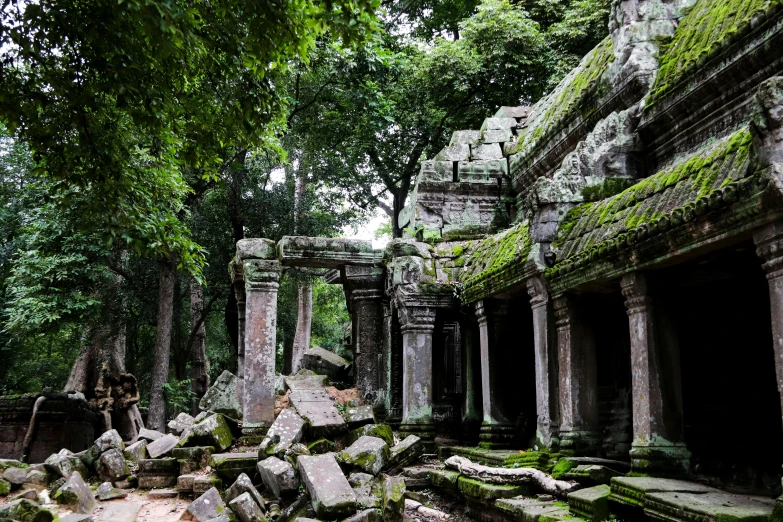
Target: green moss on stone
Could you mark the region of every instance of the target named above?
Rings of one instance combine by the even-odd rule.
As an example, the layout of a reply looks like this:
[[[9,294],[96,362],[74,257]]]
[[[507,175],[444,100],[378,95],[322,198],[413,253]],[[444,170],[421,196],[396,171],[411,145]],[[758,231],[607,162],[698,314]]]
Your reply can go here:
[[[461,245],[454,245],[451,250],[451,253],[453,257],[461,257],[464,251],[464,247]]]
[[[771,16],[781,9],[783,1],[779,0],[699,0],[681,21],[670,43],[662,47],[660,66],[651,95],[648,100],[648,108],[669,93],[729,47],[752,31],[753,19],[759,15]]]
[[[522,489],[520,486],[512,485],[501,485],[485,483],[479,480],[462,476],[458,480],[458,488],[460,492],[469,497],[490,502],[502,498],[510,498],[519,495]]]
[[[477,244],[468,261],[469,266],[463,274],[461,281],[467,285],[487,277],[514,263],[523,262],[528,256],[532,243],[529,233],[529,223],[525,221],[505,231],[487,238]]]
[[[575,468],[578,464],[574,461],[563,458],[561,458],[554,467],[551,474],[554,479],[559,479],[565,474]]]

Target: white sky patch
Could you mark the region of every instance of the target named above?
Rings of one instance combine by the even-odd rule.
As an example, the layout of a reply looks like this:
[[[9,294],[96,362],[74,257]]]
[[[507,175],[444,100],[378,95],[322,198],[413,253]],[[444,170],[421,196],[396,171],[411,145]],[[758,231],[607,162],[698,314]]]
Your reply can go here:
[[[389,222],[390,218],[383,210],[377,208],[370,218],[364,223],[357,227],[347,227],[343,229],[341,236],[346,238],[353,239],[371,240],[374,249],[384,249],[390,238],[386,236],[379,239],[375,239],[375,232],[382,226]]]

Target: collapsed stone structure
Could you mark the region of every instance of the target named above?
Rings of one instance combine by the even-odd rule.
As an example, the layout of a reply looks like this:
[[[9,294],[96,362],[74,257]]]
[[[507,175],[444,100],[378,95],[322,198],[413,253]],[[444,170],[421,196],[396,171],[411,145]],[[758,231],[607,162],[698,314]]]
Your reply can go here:
[[[783,65],[778,50],[783,42],[781,4],[771,0],[614,0],[609,35],[550,94],[532,107],[503,107],[478,130],[455,132],[447,148],[423,164],[409,203],[399,218],[407,237],[376,251],[365,241],[287,236],[277,244],[260,238],[240,241],[231,268],[240,309],[240,378],[244,379],[244,431],[265,430],[273,423],[276,289],[283,266],[328,267],[330,281],[343,283],[353,320],[354,377],[363,399],[384,422],[431,442],[436,436],[486,448],[533,448],[563,454],[630,460],[633,473],[669,476],[699,475],[720,486],[779,494],[783,444],[782,400],[783,362],[783,144]]]

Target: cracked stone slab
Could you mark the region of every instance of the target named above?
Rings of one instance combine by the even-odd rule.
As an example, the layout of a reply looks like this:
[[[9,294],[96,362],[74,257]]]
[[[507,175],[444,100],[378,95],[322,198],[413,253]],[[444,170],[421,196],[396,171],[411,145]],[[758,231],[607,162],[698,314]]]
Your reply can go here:
[[[303,435],[305,424],[304,420],[290,407],[281,411],[268,431],[259,448],[258,453],[259,460],[274,455],[281,458],[289,448],[294,444],[299,442]]]
[[[314,433],[328,432],[346,427],[345,426],[345,421],[334,406],[333,400],[329,397],[325,390],[322,389],[318,390],[300,390],[292,391],[288,398],[296,409],[299,415],[307,422]]]
[[[389,460],[390,456],[390,451],[388,446],[384,440],[378,437],[366,436],[362,436],[353,444],[338,454],[338,458],[340,462],[349,466],[360,469],[369,474],[376,475],[382,470]]]
[[[299,473],[310,497],[313,509],[319,518],[333,519],[347,516],[353,514],[356,509],[356,500],[354,492],[339,466],[333,454],[326,454],[317,456],[300,456],[297,461]]]

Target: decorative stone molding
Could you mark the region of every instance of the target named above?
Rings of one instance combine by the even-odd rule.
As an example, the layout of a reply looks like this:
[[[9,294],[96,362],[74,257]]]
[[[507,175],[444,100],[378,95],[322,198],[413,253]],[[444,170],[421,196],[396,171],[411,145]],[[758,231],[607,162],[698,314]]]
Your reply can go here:
[[[292,236],[284,236],[278,244],[278,256],[282,264],[286,266],[312,267],[319,268],[339,268],[345,265],[371,265],[380,266],[382,262],[382,252],[373,250],[371,241],[351,239]]]

